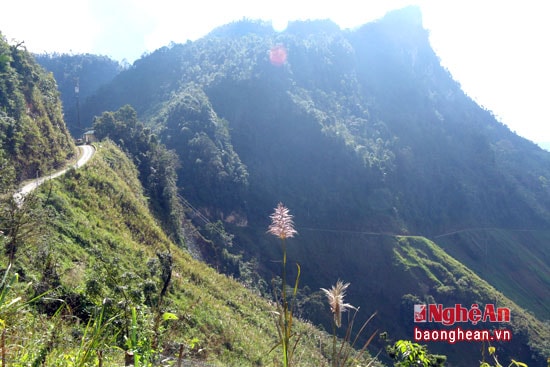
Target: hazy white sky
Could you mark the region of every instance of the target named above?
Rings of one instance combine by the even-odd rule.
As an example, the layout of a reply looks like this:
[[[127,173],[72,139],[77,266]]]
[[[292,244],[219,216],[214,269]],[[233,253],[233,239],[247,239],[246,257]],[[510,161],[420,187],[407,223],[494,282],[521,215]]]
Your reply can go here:
[[[0,31],[8,41],[23,41],[30,52],[46,52],[94,53],[132,62],[146,52],[150,52],[171,42],[184,42],[202,37],[216,27],[244,17],[255,19],[272,20],[275,25],[285,24],[287,20],[306,19],[331,19],[344,28],[353,28],[383,16],[387,11],[413,4],[419,5],[422,11],[424,27],[429,30],[432,45],[444,65],[461,84],[466,93],[495,114],[498,119],[520,135],[536,142],[550,142],[550,119],[546,110],[550,95],[550,25],[546,0],[498,0],[339,0],[335,1],[291,0],[266,1],[254,0],[196,0],[192,1],[172,0],[3,0],[0,9]]]

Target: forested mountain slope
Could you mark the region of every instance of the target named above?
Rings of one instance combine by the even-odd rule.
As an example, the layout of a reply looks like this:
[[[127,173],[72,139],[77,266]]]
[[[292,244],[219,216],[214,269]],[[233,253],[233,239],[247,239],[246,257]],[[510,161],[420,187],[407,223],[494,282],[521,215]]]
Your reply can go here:
[[[413,313],[409,306],[398,307],[406,300],[487,304],[497,293],[506,305],[509,299],[535,313],[539,321],[513,306],[518,315],[514,341],[506,345],[510,355],[539,362],[548,351],[548,332],[540,320],[548,320],[549,261],[543,254],[548,254],[547,234],[535,235],[550,229],[550,154],[515,134],[469,98],[441,65],[431,46],[417,7],[400,10],[353,31],[343,31],[328,21],[294,22],[282,33],[274,32],[269,25],[248,21],[230,24],[197,41],[163,48],[137,61],[83,105],[82,115],[87,121],[107,110],[114,111],[129,103],[169,149],[175,149],[182,163],[177,175],[182,196],[212,222],[220,220],[234,239],[215,238],[212,247],[202,249],[210,262],[232,274],[245,279],[251,267],[268,281],[277,271],[277,247],[264,237],[267,217],[279,200],[292,210],[299,234],[288,254],[302,265],[303,285],[315,290],[342,278],[360,288],[350,294],[351,302],[371,310],[392,310],[380,322],[398,337],[410,337],[410,327],[393,315],[406,318]],[[471,255],[466,250],[477,243],[474,236],[448,237],[453,231],[497,228],[504,235],[487,237],[496,253],[501,245],[507,249],[493,259],[490,252]],[[469,273],[438,252],[440,239],[450,253],[478,274]],[[465,352],[453,345],[454,363],[461,357],[473,363],[479,359],[477,352]],[[509,258],[514,257],[517,272],[511,273]],[[486,277],[495,290],[476,276]],[[407,235],[430,237],[433,242]]]
[[[56,82],[52,75],[45,72],[25,49],[23,45],[9,45],[0,33],[0,170],[0,189],[5,185],[12,185],[19,181],[45,174],[65,163],[68,158],[75,154],[74,145],[63,120],[62,107]]]
[[[549,223],[548,204],[549,154],[530,142],[517,136],[464,94],[439,61],[429,44],[427,31],[422,28],[420,16],[414,7],[345,33],[328,22],[293,23],[284,33],[274,33],[268,25],[241,23],[231,24],[196,42],[164,48],[136,62],[131,69],[120,74],[111,85],[82,106],[87,122],[104,110],[114,111],[126,104],[132,105],[141,117],[156,123],[168,146],[175,146],[180,142],[168,143],[173,133],[167,125],[167,113],[175,101],[191,94],[195,100],[186,100],[193,108],[207,110],[202,116],[182,117],[181,125],[191,118],[199,122],[215,117],[229,123],[226,135],[251,176],[249,194],[263,190],[273,192],[270,186],[284,177],[286,185],[277,184],[279,191],[289,186],[299,198],[286,198],[301,203],[295,210],[313,210],[326,221],[327,200],[349,206],[351,196],[361,209],[345,218],[347,224],[351,217],[362,228],[381,229],[388,227],[397,232],[440,234],[452,229],[487,226],[544,228]],[[299,158],[283,173],[264,164],[278,149],[286,151],[278,160],[287,165],[290,156]],[[282,45],[289,56],[280,67],[270,63],[269,54],[274,45]],[[304,197],[302,185],[291,182],[300,176],[308,176],[308,187],[320,187]],[[318,191],[331,186],[345,196],[341,199],[327,194],[318,199]],[[187,177],[182,169],[182,186],[193,185],[193,176]],[[253,208],[263,207],[273,199],[262,195],[266,200]],[[195,133],[198,127],[188,126],[186,130]],[[215,206],[223,208],[225,204],[216,199]],[[383,223],[372,218],[386,217]],[[292,174],[295,168],[304,175]]]

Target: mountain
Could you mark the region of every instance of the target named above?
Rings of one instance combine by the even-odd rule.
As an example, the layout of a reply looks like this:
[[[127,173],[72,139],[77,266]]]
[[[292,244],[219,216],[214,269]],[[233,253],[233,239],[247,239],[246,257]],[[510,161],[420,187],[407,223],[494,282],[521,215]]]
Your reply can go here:
[[[74,155],[75,149],[73,142],[64,122],[62,114],[62,107],[56,82],[52,75],[45,72],[21,44],[9,45],[0,33],[0,159],[1,177],[0,188],[4,189],[4,185],[12,185],[16,182],[46,174],[64,164],[66,160]]]
[[[288,206],[300,201],[296,209],[306,213],[305,207],[327,218],[321,207],[347,206],[352,201],[362,208],[344,219],[348,227],[355,227],[350,218],[362,229],[381,229],[385,226],[399,233],[440,234],[453,229],[487,226],[523,228],[527,226],[545,227],[549,221],[547,189],[543,180],[550,175],[547,166],[549,155],[534,144],[517,136],[463,93],[460,86],[440,64],[429,44],[428,33],[422,28],[420,15],[412,8],[351,32],[340,31],[324,22],[296,23],[280,34],[259,25],[231,24],[196,42],[164,48],[136,62],[129,70],[118,75],[109,88],[91,98],[83,107],[83,119],[88,122],[105,110],[114,111],[126,104],[132,105],[140,117],[156,125],[169,147],[176,147],[179,142],[169,143],[171,135],[166,109],[192,92],[206,115],[192,118],[225,120],[231,130],[230,141],[240,159],[248,169],[251,193],[270,189],[270,184],[281,178],[281,174],[263,163],[275,153],[263,148],[264,142],[281,147],[290,156],[307,151],[313,165],[294,163],[285,174],[285,180],[294,180],[297,170],[314,181],[307,185],[330,187],[349,186],[339,191],[348,194],[341,198],[323,195],[331,204],[318,200],[320,187],[304,197],[293,181],[286,184],[301,198],[287,198]],[[275,44],[284,45],[288,52],[288,61],[280,67],[270,64],[268,54]],[[266,207],[278,194],[250,207]],[[183,174],[181,187],[197,185]],[[350,168],[341,167],[341,157],[345,156]],[[280,156],[282,164],[290,159],[286,156]],[[248,27],[257,33],[239,31]],[[334,185],[330,180],[346,181]]]
[[[217,268],[263,290],[279,272],[280,249],[265,233],[272,208],[282,201],[293,213],[299,236],[289,243],[289,259],[300,264],[305,317],[328,327],[315,302],[320,292],[339,278],[352,283],[348,301],[361,308],[363,317],[379,310],[375,323],[392,337],[411,339],[414,303],[485,305],[493,303],[512,309],[512,321],[498,327],[510,327],[514,336],[510,343],[498,343],[500,359],[512,358],[541,366],[549,352],[548,299],[550,264],[548,245],[550,218],[550,154],[531,142],[516,135],[465,94],[434,53],[417,7],[409,7],[348,32],[327,21],[294,22],[280,34],[264,23],[245,20],[223,26],[198,41],[163,48],[137,61],[82,104],[81,117],[88,124],[105,111],[117,111],[129,104],[166,147],[179,155],[178,187],[188,206],[187,215],[206,240],[199,249],[201,257]],[[470,365],[480,360],[479,343],[429,343],[429,347],[448,355],[450,365]],[[224,237],[211,228],[223,227]]]
[[[2,364],[19,365],[85,366],[146,365],[257,366],[280,365],[273,304],[249,289],[191,257],[170,227],[174,215],[173,156],[142,123],[138,123],[135,113],[130,107],[120,109],[118,113],[105,112],[97,121],[98,136],[106,130],[119,146],[107,138],[95,145],[95,156],[83,167],[72,167],[37,186],[20,201],[13,194],[27,172],[48,177],[54,168],[71,163],[74,146],[63,121],[55,80],[36,63],[32,55],[18,45],[1,44],[0,63],[2,114],[0,157],[0,248],[0,320],[2,336],[0,345]],[[300,335],[298,364],[321,365],[326,364],[333,338],[302,320],[295,320],[293,330]],[[361,364],[369,356],[362,358],[351,352],[351,356]],[[41,172],[29,171],[37,166],[45,168]],[[13,155],[30,153],[28,159]]]

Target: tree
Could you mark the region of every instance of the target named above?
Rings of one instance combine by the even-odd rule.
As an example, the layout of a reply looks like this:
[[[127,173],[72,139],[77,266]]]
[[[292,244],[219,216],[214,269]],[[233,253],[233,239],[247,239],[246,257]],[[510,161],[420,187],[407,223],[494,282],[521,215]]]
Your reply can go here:
[[[41,204],[41,200],[36,193],[32,192],[23,198],[17,198],[13,195],[3,195],[0,199],[0,230],[3,234],[3,244],[5,251],[10,263],[14,262],[17,251],[25,245],[39,240],[46,230],[47,213]]]
[[[181,225],[183,218],[183,209],[178,199],[177,180],[176,170],[179,165],[177,155],[158,142],[156,135],[142,123],[138,121],[137,113],[132,106],[126,105],[114,112],[105,112],[94,120],[94,127],[96,135],[99,139],[109,138],[119,145],[130,157],[138,169],[140,181],[145,189],[145,194],[150,198],[150,207],[152,211],[175,242],[181,245],[184,243]]]
[[[399,340],[392,345],[388,345],[386,349],[391,359],[395,361],[394,367],[411,367],[415,366],[432,367],[444,366],[447,357],[440,355],[434,355],[429,353],[426,346],[419,345],[408,340]]]

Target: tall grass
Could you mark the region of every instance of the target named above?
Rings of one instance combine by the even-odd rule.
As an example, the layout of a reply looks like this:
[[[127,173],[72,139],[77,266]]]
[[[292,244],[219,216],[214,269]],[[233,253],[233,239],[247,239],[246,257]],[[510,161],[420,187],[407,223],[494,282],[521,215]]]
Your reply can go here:
[[[271,224],[268,229],[269,233],[279,238],[281,242],[283,256],[282,265],[282,280],[280,301],[276,294],[277,304],[276,323],[279,339],[279,344],[282,349],[283,366],[287,367],[291,365],[293,355],[299,341],[299,335],[294,334],[292,330],[293,324],[293,309],[296,298],[300,274],[300,266],[297,264],[298,273],[295,279],[292,295],[289,303],[289,298],[287,294],[286,265],[287,261],[286,244],[287,238],[292,238],[297,232],[294,228],[294,223],[288,209],[280,202],[271,216]],[[294,344],[290,343],[293,337],[295,337]]]
[[[329,289],[321,288],[327,297],[330,308],[333,315],[332,324],[333,333],[331,367],[343,367],[349,364],[351,360],[351,354],[355,349],[357,343],[370,321],[374,318],[375,314],[372,314],[362,325],[357,333],[353,336],[353,330],[355,322],[359,309],[350,304],[344,302],[345,293],[350,284],[338,280],[336,284]],[[348,319],[348,324],[345,334],[344,339],[340,341],[339,349],[337,346],[337,329],[342,326],[342,313],[353,309],[353,314]],[[353,356],[354,360],[360,360],[368,347],[377,333],[375,330],[362,346],[358,353]],[[369,366],[375,362],[374,358],[366,365]]]

